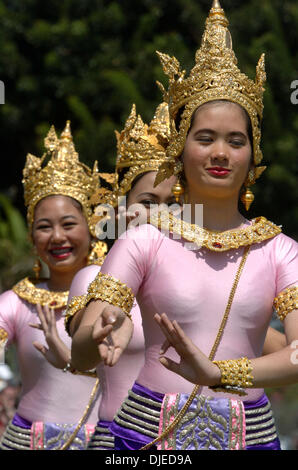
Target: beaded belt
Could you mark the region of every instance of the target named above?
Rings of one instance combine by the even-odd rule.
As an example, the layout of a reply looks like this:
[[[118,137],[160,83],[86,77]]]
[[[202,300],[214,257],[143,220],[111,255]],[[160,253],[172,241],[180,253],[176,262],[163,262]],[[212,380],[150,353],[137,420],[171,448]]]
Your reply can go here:
[[[108,426],[103,426],[101,422],[100,421],[96,427],[95,426],[95,431],[90,440],[87,447],[87,450],[110,450],[114,449],[114,437],[111,433]]]
[[[13,425],[11,421],[7,426],[3,435],[0,440],[0,450],[30,450],[31,436],[31,430],[29,429],[23,428],[14,424]]]
[[[131,434],[131,440],[136,439],[145,443],[155,439],[160,433],[160,425],[163,419],[163,414],[165,413],[164,404],[152,398],[148,398],[140,395],[130,390],[128,396],[122,404],[115,417],[111,429],[115,435],[121,436],[125,439],[129,439]],[[240,433],[243,432],[243,445],[239,441],[238,449],[270,443],[277,439],[276,428],[274,422],[271,406],[266,397],[254,403],[255,402],[243,402],[243,406],[238,400],[243,409],[243,418],[244,423],[240,423]],[[205,405],[209,406],[209,400],[219,401],[222,399],[198,396]],[[195,426],[203,429],[199,432],[205,432],[198,420]],[[214,415],[213,410],[209,415]],[[171,411],[175,414],[173,407]],[[231,416],[234,416],[232,412]],[[222,417],[221,422],[223,423]]]
[[[261,444],[265,444],[271,442],[277,438],[276,428],[270,403],[269,402],[265,405],[257,408],[245,410],[246,432],[246,446],[251,446]]]

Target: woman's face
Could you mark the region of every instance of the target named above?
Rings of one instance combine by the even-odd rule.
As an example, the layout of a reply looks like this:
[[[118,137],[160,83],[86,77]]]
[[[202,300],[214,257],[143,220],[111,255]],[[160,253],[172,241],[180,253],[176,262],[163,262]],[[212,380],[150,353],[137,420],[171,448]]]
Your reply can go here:
[[[171,191],[172,186],[176,182],[176,178],[177,177],[173,176],[165,180],[155,187],[153,186],[157,172],[153,171],[144,174],[137,182],[134,186],[129,193],[127,201],[127,208],[135,204],[141,204],[147,209],[148,213],[152,205],[156,205],[165,204],[170,205],[175,203],[175,199]]]
[[[245,180],[250,167],[252,150],[248,134],[246,117],[241,107],[236,104],[228,102],[226,103],[209,103],[200,107],[196,112],[193,123],[186,140],[183,155],[184,171],[188,186],[189,193],[193,192],[204,197],[238,197],[241,188]]]
[[[78,203],[70,197],[57,195],[58,196],[49,196],[41,200],[36,206],[32,231],[33,241],[39,257],[48,265],[50,272],[53,271],[67,272],[72,270],[76,271],[86,265],[86,258],[88,255],[91,239],[87,222]]]

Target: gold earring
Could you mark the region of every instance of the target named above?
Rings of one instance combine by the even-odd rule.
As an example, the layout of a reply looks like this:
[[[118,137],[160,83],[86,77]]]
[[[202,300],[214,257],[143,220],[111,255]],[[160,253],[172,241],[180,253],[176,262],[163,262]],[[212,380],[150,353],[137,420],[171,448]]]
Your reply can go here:
[[[35,279],[37,280],[39,279],[42,266],[40,261],[38,257],[37,257],[34,263],[33,268],[32,268],[35,274]]]
[[[182,171],[183,171],[183,165],[181,161],[179,161],[175,164],[174,171],[174,175],[178,176],[177,177],[177,180],[175,184],[173,185],[171,189],[172,193],[174,196],[177,203],[180,201],[180,197],[184,194],[184,187],[181,182],[180,180]]]
[[[108,246],[105,242],[97,241],[92,241],[91,244],[91,249],[88,256],[87,260],[87,264],[89,265],[94,264],[98,265],[102,265],[106,254],[108,250]]]
[[[250,186],[254,184],[256,180],[256,175],[255,168],[252,168],[249,172],[247,178],[245,182],[245,190],[242,194],[240,199],[243,204],[244,205],[246,210],[248,211],[255,198],[254,195],[250,189]]]
[[[247,187],[246,187],[245,191],[241,196],[241,201],[244,205],[246,210],[248,211],[249,210],[251,205],[254,200],[254,195],[251,190]]]

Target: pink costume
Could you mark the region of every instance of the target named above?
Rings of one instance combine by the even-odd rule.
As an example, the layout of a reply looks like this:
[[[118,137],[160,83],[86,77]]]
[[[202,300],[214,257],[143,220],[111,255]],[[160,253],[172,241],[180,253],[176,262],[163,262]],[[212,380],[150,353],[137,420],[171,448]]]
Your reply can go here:
[[[99,437],[104,431],[105,437],[105,442],[98,438],[89,444],[90,448],[107,449],[113,447],[113,440],[109,438],[107,429],[114,416],[127,394],[127,390],[132,386],[144,362],[144,338],[142,328],[140,311],[136,302],[131,312],[134,323],[134,331],[133,336],[126,350],[121,357],[118,363],[113,367],[106,367],[101,364],[97,367],[97,373],[100,381],[101,393],[101,399],[98,414],[99,423],[96,430]],[[100,270],[100,266],[96,265],[90,265],[80,270],[73,279],[69,294],[69,302],[73,296],[81,296],[87,293],[88,286],[94,279]]]
[[[43,356],[40,352],[35,349],[32,343],[36,341],[47,346],[43,331],[30,327],[29,323],[38,324],[39,320],[35,306],[24,300],[11,290],[3,293],[0,297],[0,328],[8,334],[8,343],[15,343],[17,347],[17,352],[22,384],[22,389],[19,404],[17,410],[17,419],[19,424],[30,429],[32,422],[55,423],[59,425],[72,424],[76,425],[81,418],[88,404],[92,390],[95,384],[95,378],[67,373],[52,366]],[[71,340],[65,331],[63,311],[57,310],[56,315],[58,333],[63,342],[70,348]],[[92,431],[97,420],[97,409],[98,397],[93,402],[90,414],[87,419],[85,432]],[[47,290],[46,284],[42,283],[36,286]],[[23,442],[16,448],[22,449]]]
[[[188,249],[183,238],[177,239],[176,234],[166,235],[152,225],[144,225],[126,232],[126,238],[117,240],[104,262],[101,272],[119,280],[131,289],[136,297],[141,310],[145,340],[145,363],[136,379],[137,385],[158,394],[173,393],[190,393],[194,385],[163,367],[159,362],[159,349],[165,338],[153,318],[155,312],[160,314],[166,312],[170,319],[178,322],[186,333],[205,354],[209,355],[218,331],[221,320],[226,307],[230,291],[244,250],[243,246],[223,252],[217,252],[202,248]],[[239,283],[222,339],[214,359],[231,359],[245,356],[252,358],[261,356],[265,337],[273,312],[273,300],[280,292],[298,282],[298,268],[297,243],[282,233],[272,238],[252,245]],[[264,393],[262,389],[247,389],[247,395],[243,400],[249,402],[258,401]],[[217,393],[204,386],[201,391],[202,395],[219,397],[236,397],[228,394]],[[177,361],[178,357],[175,351],[171,348],[166,355]]]

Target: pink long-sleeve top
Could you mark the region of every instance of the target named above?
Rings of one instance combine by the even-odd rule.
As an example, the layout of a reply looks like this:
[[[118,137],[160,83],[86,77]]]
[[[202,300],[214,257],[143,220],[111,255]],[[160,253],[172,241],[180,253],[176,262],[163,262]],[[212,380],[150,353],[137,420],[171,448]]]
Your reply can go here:
[[[32,343],[36,341],[47,346],[43,332],[29,326],[29,323],[40,323],[36,309],[36,306],[22,299],[10,289],[0,295],[0,327],[8,333],[8,345],[15,342],[17,349],[17,357],[21,376],[22,388],[19,404],[17,410],[18,414],[29,421],[39,421],[63,424],[75,424],[80,420],[89,401],[92,390],[95,384],[95,379],[91,377],[76,375],[65,373],[60,369],[53,367],[43,356],[40,352],[35,349]],[[57,327],[60,338],[70,349],[71,341],[65,330],[64,323],[63,310],[56,311]],[[87,421],[88,424],[97,424],[97,407],[95,402]],[[47,289],[46,283],[41,283],[35,287]]]
[[[103,366],[101,363],[97,368],[97,374],[100,380],[101,394],[101,400],[98,412],[98,418],[105,421],[112,421],[118,409],[125,398],[129,389],[131,388],[140,370],[144,363],[144,339],[142,325],[142,320],[139,308],[136,301],[131,312],[134,324],[134,330],[132,338],[127,348],[116,365],[113,367]],[[69,294],[69,300],[74,296],[80,296],[86,294],[89,285],[94,279],[100,270],[100,266],[90,265],[80,270],[73,279]],[[127,262],[123,258],[122,263]]]
[[[236,273],[244,251],[243,247],[223,252],[216,252],[203,248],[189,250],[183,239],[179,239],[171,234],[166,235],[152,225],[144,225],[126,232],[126,239],[118,239],[110,251],[102,267],[101,272],[110,275],[124,283],[133,290],[141,310],[145,341],[145,362],[137,378],[137,382],[154,391],[162,393],[189,393],[194,385],[159,364],[159,350],[165,338],[153,318],[155,312],[160,314],[166,312],[171,320],[176,320],[192,340],[205,354],[209,355],[221,322]],[[229,316],[215,359],[234,359],[244,356],[254,358],[261,355],[266,334],[272,315],[274,297],[288,287],[297,283],[298,271],[297,243],[282,233],[271,239],[252,245],[238,285]],[[248,389],[245,400],[256,400],[264,392],[260,389]],[[222,396],[204,386],[201,393],[208,395]],[[172,347],[166,355],[177,361],[179,357]]]

